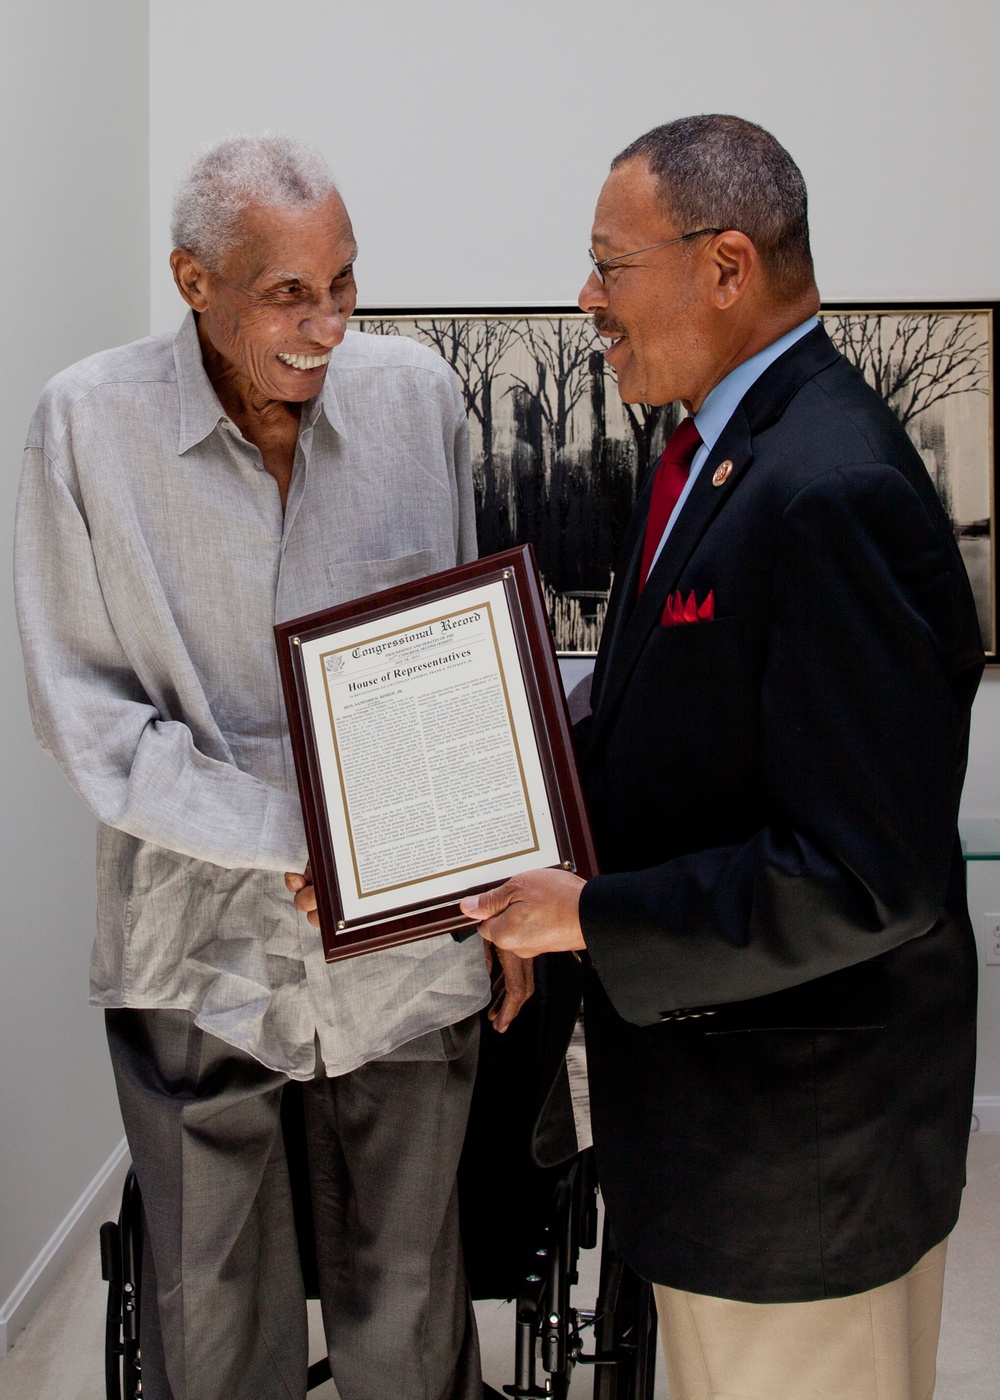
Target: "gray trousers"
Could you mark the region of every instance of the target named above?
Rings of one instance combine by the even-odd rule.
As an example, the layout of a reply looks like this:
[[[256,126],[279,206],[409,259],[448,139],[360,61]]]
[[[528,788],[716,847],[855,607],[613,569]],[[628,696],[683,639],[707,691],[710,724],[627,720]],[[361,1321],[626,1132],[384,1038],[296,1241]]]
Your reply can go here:
[[[180,1011],[126,1009],[106,1012],[108,1037],[125,1127],[146,1213],[141,1332],[144,1400],[304,1400],[308,1332],[279,1113],[284,1077],[195,1027],[192,1015]],[[461,1261],[455,1178],[475,1072],[478,1024],[474,1017],[343,1076],[306,1085],[306,1113],[322,1304],[334,1378],[342,1400],[482,1400],[478,1342]]]

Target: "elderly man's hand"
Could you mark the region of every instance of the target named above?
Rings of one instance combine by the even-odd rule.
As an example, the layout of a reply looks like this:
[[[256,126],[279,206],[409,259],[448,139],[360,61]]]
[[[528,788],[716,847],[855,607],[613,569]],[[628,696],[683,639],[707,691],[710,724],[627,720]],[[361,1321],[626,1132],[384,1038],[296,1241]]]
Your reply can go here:
[[[501,1033],[507,1030],[534,991],[534,981],[532,961],[524,955],[497,949],[502,976],[495,985],[495,1000],[488,1016],[495,1029]],[[319,923],[316,896],[308,864],[303,873],[287,872],[284,877],[287,890],[294,894],[294,907],[307,915],[308,921],[316,927]],[[484,948],[488,968],[492,970],[493,948],[487,943]]]
[[[534,992],[533,960],[520,957],[514,953],[495,949],[495,955],[501,969],[500,974],[493,982],[493,1001],[489,1009],[488,1017],[494,1029],[501,1034],[507,1030]],[[492,974],[494,963],[494,949],[492,944],[484,940],[483,947],[488,971]]]
[[[461,900],[462,913],[479,922],[480,935],[503,951],[526,960],[542,953],[582,949],[586,947],[579,920],[579,897],[585,881],[570,872],[553,869],[539,869],[515,876],[501,887]]]
[[[315,927],[319,927],[319,920],[315,890],[312,881],[310,868],[307,864],[304,873],[287,872],[284,878],[287,889],[295,895],[294,904],[297,909],[307,915],[308,922]]]

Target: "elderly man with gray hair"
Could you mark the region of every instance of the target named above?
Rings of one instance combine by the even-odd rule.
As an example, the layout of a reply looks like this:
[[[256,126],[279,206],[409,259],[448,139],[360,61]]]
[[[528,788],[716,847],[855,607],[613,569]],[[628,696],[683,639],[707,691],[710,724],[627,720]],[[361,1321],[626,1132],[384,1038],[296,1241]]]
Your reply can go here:
[[[221,141],[197,160],[176,195],[171,267],[188,312],[179,331],[98,354],[59,374],[46,388],[29,432],[19,501],[16,566],[19,619],[36,734],[99,820],[99,921],[92,962],[92,1000],[104,1008],[119,1098],[147,1217],[141,1334],[143,1390],[148,1400],[250,1400],[306,1393],[307,1326],[278,1108],[288,1078],[304,1081],[321,1291],[332,1371],[342,1400],[478,1400],[482,1393],[476,1332],[461,1264],[455,1185],[488,980],[479,944],[442,937],[327,965],[317,933],[288,894],[304,891],[307,853],[271,633],[275,623],[465,561],[476,551],[467,426],[459,384],[440,357],[408,340],[347,332],[356,299],[353,226],[322,158],[292,140],[267,134]],[[509,992],[496,1024],[503,1030],[530,990],[511,959]]]

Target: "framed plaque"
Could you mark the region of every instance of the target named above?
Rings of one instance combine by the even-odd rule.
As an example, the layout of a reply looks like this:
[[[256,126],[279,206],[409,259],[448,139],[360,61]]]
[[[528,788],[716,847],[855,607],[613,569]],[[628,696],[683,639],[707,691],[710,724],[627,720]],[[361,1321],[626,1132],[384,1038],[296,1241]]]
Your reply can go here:
[[[462,896],[496,886],[517,873],[544,866],[566,868],[588,878],[597,868],[544,599],[530,546],[523,546],[280,625],[275,632],[323,942],[328,961],[472,926],[457,906]]]

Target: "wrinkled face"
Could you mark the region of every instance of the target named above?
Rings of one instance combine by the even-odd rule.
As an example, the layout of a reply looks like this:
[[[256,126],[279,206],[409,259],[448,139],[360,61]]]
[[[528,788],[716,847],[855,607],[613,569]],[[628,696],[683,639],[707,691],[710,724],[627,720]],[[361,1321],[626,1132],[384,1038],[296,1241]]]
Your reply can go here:
[[[701,368],[706,355],[708,281],[704,265],[705,245],[711,244],[711,237],[657,248],[651,247],[692,231],[674,226],[658,199],[656,182],[643,159],[633,159],[611,171],[600,193],[592,233],[592,247],[598,261],[649,248],[635,257],[624,257],[605,270],[603,285],[593,272],[579,295],[580,308],[592,314],[599,333],[611,342],[604,356],[616,372],[620,396],[624,402],[658,405],[677,400],[688,402],[700,396]]]
[[[208,363],[210,348],[216,352],[230,387],[246,401],[304,402],[321,390],[332,350],[343,340],[346,319],[353,313],[357,295],[353,266],[357,250],[349,217],[341,199],[335,194],[311,209],[252,206],[240,218],[240,241],[228,250],[220,272],[200,271],[195,297],[181,291],[200,314],[199,330]]]

